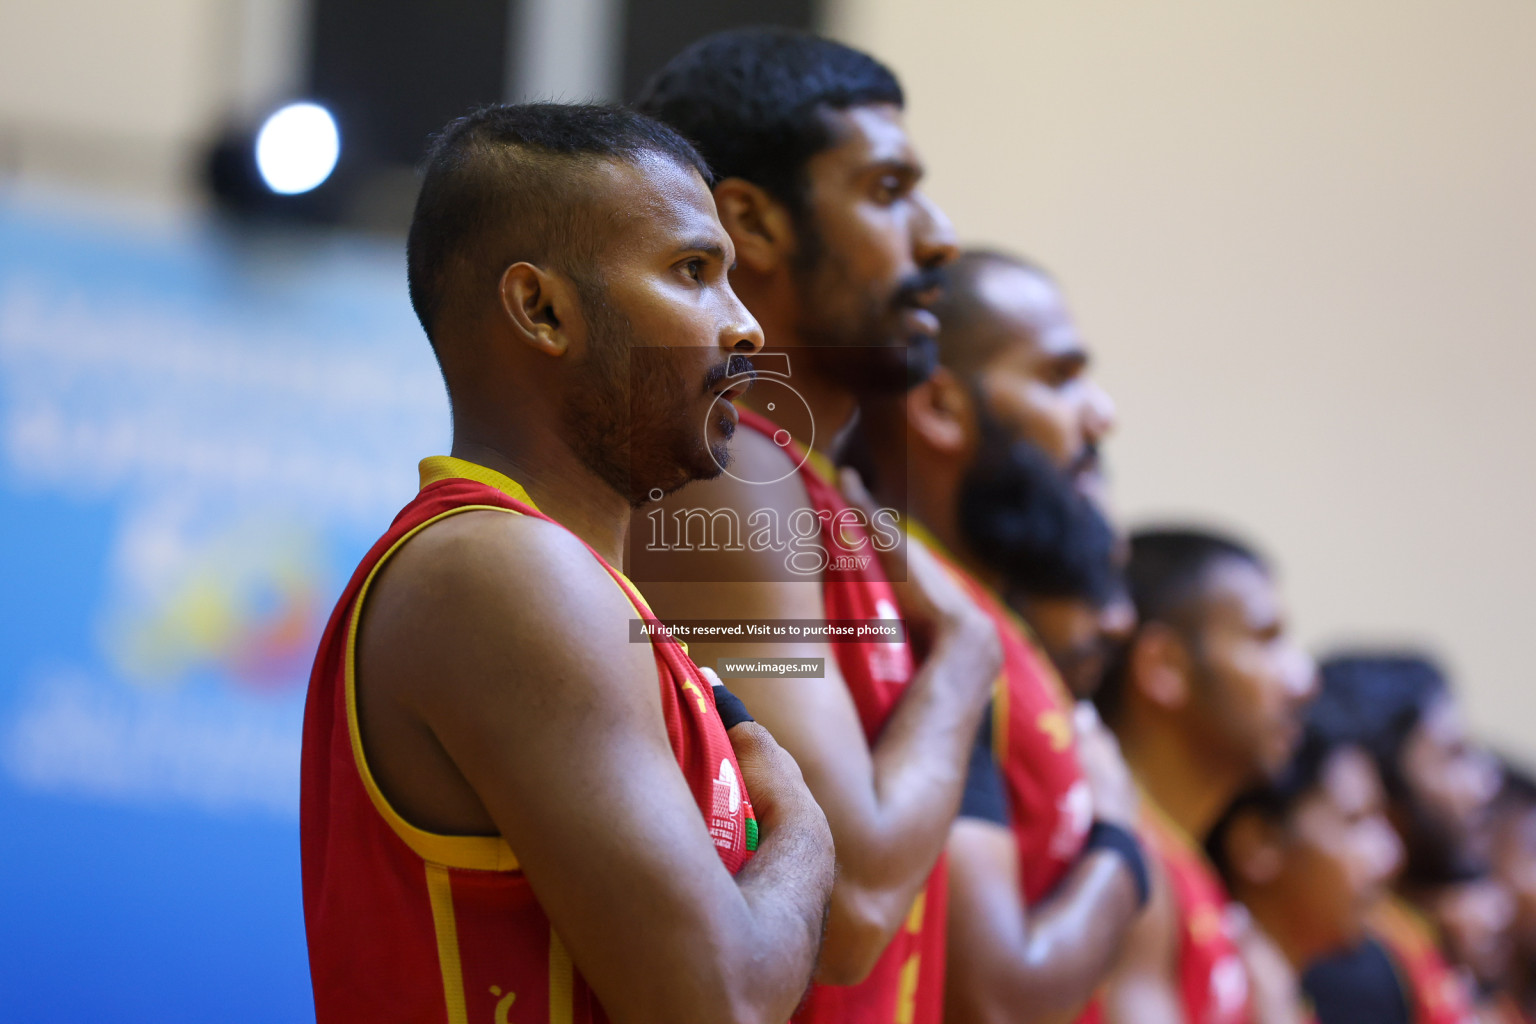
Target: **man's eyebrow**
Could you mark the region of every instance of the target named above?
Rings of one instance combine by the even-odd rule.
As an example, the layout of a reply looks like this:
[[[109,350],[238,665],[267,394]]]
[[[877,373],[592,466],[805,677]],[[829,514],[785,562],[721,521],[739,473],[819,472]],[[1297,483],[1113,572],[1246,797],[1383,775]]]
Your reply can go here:
[[[923,177],[926,171],[923,165],[913,158],[897,156],[879,157],[870,161],[866,168],[866,172],[891,172],[917,179]]]
[[[716,239],[705,237],[701,237],[682,243],[678,248],[677,252],[700,252],[722,262],[725,258],[725,249]]]
[[[1047,349],[1042,357],[1052,363],[1069,364],[1079,367],[1085,367],[1091,364],[1091,356],[1089,351],[1080,345],[1074,344],[1069,347],[1053,350]]]

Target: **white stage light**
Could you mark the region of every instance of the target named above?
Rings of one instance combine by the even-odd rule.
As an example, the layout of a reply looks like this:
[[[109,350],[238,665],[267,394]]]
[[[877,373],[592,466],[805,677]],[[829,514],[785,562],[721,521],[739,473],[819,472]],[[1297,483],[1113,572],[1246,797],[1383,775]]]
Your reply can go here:
[[[263,182],[274,192],[281,194],[296,194],[310,191],[324,182],[335,168],[339,155],[340,141],[337,126],[331,114],[318,104],[304,102],[287,105],[273,113],[262,126],[256,138],[256,163]]]

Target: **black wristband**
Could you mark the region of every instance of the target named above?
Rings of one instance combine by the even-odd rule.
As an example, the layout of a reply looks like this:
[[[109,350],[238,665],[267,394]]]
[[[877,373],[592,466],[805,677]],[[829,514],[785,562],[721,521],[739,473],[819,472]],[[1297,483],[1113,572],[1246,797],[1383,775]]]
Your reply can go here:
[[[1095,821],[1087,837],[1084,852],[1103,850],[1114,852],[1121,857],[1131,874],[1137,890],[1139,908],[1145,908],[1150,895],[1150,875],[1144,851],[1140,842],[1131,831],[1121,826],[1103,821]]]
[[[717,684],[712,687],[717,711],[727,731],[739,723],[756,721],[739,698],[729,691],[724,685]]]

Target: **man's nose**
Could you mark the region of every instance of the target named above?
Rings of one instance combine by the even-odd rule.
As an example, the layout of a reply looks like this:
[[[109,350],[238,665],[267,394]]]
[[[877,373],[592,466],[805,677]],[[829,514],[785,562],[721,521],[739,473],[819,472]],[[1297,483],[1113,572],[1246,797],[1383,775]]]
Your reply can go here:
[[[913,246],[915,263],[924,268],[939,267],[952,261],[958,254],[958,240],[952,223],[948,217],[925,193],[917,192],[914,198],[918,209],[913,229]]]
[[[732,354],[753,355],[763,348],[765,340],[760,324],[735,294],[727,285],[729,297],[725,322],[722,327],[720,335],[721,348]]]
[[[1288,693],[1292,700],[1299,705],[1308,704],[1316,697],[1320,686],[1320,677],[1315,660],[1298,646],[1293,646],[1291,653],[1291,662],[1287,670]]]
[[[1088,381],[1088,394],[1084,408],[1083,424],[1085,433],[1089,440],[1096,444],[1103,441],[1115,429],[1117,422],[1117,409],[1113,398],[1094,381]]]

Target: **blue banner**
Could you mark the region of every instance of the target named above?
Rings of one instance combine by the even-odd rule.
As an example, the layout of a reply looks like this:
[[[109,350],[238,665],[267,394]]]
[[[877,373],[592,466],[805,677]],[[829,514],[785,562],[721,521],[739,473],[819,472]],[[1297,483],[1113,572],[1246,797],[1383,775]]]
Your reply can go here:
[[[297,815],[300,727],[307,674],[323,622],[354,564],[415,490],[415,460],[448,448],[447,402],[429,349],[408,305],[400,243],[227,231],[210,225],[155,229],[0,205],[0,576],[5,582],[3,642],[0,646],[0,936],[0,1018],[21,1021],[275,1022],[312,1018],[301,906]]]

